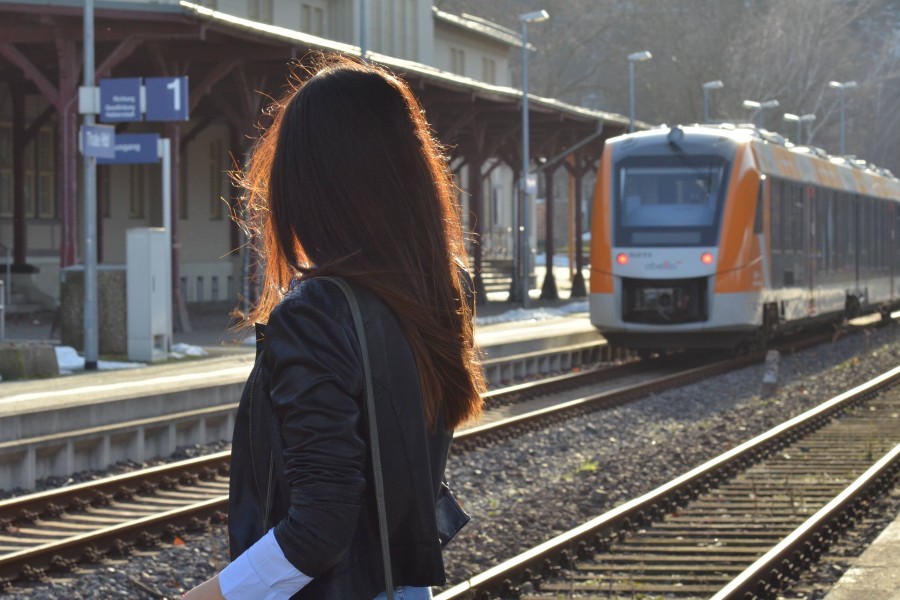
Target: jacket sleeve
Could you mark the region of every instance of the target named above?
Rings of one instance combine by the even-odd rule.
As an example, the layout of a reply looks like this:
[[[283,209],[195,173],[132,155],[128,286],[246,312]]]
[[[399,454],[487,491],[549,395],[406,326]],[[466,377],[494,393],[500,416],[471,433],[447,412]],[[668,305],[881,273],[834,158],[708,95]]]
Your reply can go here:
[[[364,383],[355,335],[347,318],[342,317],[333,304],[289,296],[271,313],[267,329],[267,350],[272,371],[270,397],[280,424],[283,441],[284,479],[289,487],[290,505],[287,517],[275,525],[275,536],[287,559],[301,572],[315,578],[339,562],[350,545],[363,504],[367,447],[362,431],[364,427],[360,404]]]

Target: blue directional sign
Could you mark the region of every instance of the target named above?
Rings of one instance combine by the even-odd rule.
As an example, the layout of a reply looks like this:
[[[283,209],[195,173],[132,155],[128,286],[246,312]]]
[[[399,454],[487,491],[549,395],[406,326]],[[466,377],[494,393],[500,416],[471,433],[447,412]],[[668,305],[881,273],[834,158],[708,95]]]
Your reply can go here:
[[[145,78],[147,104],[146,113],[146,121],[173,121],[180,120],[185,121],[189,120],[188,109],[188,77],[167,77]]]
[[[159,162],[158,148],[159,134],[120,134],[115,136],[115,156],[111,158],[98,158],[98,164],[126,164],[155,163]]]
[[[141,78],[112,78],[100,80],[100,120],[104,122],[133,122],[142,120],[142,113],[140,100],[141,94]]]
[[[115,157],[115,127],[110,125],[83,125],[81,128],[80,146],[83,156],[110,159]]]

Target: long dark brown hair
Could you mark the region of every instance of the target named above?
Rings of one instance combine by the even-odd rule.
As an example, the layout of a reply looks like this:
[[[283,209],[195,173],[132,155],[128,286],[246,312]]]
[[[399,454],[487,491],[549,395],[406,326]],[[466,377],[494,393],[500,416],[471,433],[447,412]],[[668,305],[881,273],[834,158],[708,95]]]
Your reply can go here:
[[[382,298],[398,317],[416,358],[427,423],[432,427],[441,411],[451,429],[480,415],[485,384],[474,345],[473,312],[466,299],[460,266],[467,263],[459,217],[453,203],[453,185],[440,144],[433,137],[421,106],[403,80],[381,68],[339,56],[319,57],[314,67],[292,72],[290,92],[271,106],[272,123],[257,140],[246,174],[239,180],[246,190],[245,225],[256,234],[264,267],[261,297],[248,318],[264,323],[294,278],[331,274],[354,280]]]

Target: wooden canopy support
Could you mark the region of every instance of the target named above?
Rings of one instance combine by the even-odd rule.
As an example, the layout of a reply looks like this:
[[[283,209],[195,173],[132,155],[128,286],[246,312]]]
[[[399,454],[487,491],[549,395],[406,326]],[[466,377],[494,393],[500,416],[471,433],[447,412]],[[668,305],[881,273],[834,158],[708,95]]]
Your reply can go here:
[[[574,161],[562,163],[574,179],[575,223],[575,233],[573,242],[575,246],[575,276],[572,283],[571,298],[582,298],[587,296],[587,291],[583,273],[583,250],[581,241],[583,229],[582,199],[583,195],[583,179],[585,175],[595,169],[599,154],[588,153],[583,147],[574,153]]]

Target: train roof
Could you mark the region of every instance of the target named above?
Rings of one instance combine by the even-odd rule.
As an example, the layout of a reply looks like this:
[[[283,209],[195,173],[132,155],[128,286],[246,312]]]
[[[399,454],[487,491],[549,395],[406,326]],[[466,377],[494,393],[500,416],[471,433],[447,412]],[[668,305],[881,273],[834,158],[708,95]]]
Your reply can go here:
[[[752,125],[718,124],[714,125],[702,124],[670,127],[666,126],[620,136],[606,143],[617,143],[630,137],[649,139],[663,134],[668,135],[673,129],[681,129],[682,133],[694,139],[708,136],[712,139],[730,139],[737,145],[750,144],[757,164],[761,172],[767,175],[864,195],[900,200],[900,180],[889,171],[854,157],[831,156],[821,148],[795,145],[778,133],[756,128]]]

